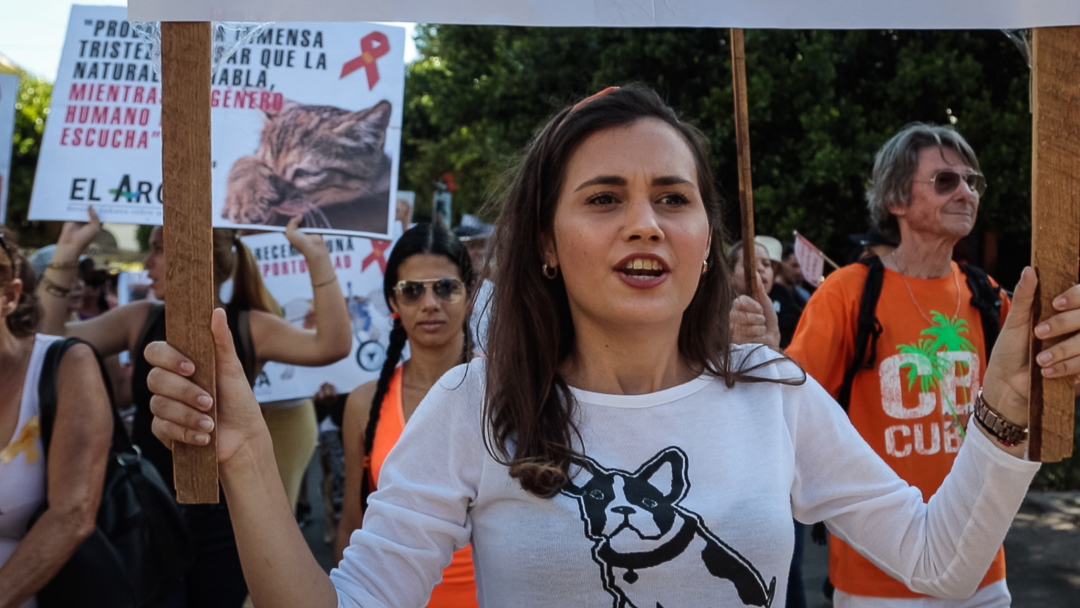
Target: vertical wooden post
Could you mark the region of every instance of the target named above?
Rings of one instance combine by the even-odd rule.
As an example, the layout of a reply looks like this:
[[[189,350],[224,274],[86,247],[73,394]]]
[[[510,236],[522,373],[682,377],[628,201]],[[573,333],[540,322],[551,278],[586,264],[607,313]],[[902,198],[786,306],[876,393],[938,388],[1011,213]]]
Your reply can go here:
[[[747,90],[746,82],[744,40],[742,29],[732,28],[730,32],[731,61],[735,112],[735,123],[741,221],[741,235],[743,247],[744,279],[748,294],[755,299],[757,290],[756,258],[756,249],[754,241],[754,223],[749,138]]]
[[[163,22],[161,28],[163,204],[164,208],[163,236],[167,266],[166,329],[168,342],[191,359],[196,367],[195,382],[215,397],[215,406],[209,415],[217,421],[213,342],[210,325],[214,304],[213,281],[210,117],[211,31],[209,22]],[[173,453],[175,486],[180,503],[217,503],[219,499],[215,428],[208,446],[175,445]]]
[[[1080,261],[1080,134],[1080,27],[1036,28],[1033,35],[1032,96],[1033,125],[1032,214],[1032,263],[1039,275],[1039,292],[1036,297],[1033,321],[1037,324],[1054,313],[1052,299],[1076,283]],[[1074,397],[1070,379],[1043,379],[1033,356],[1061,340],[1038,340],[1032,335],[1030,438],[1030,458],[1046,462],[1058,461],[1072,454],[1074,431]]]

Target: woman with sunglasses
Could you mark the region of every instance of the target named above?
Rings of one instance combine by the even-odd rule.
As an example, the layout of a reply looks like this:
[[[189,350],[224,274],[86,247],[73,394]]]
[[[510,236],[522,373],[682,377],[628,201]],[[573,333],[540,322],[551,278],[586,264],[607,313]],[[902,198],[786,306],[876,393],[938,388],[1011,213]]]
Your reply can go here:
[[[453,369],[432,387],[383,465],[364,520],[329,580],[311,555],[268,465],[269,438],[233,355],[223,314],[214,312],[218,411],[217,447],[221,473],[253,598],[260,607],[422,607],[454,551],[472,543],[481,606],[780,606],[794,542],[791,520],[821,521],[915,589],[953,598],[971,593],[1003,538],[1039,464],[1024,461],[1024,444],[1009,447],[974,422],[951,478],[929,504],[876,456],[825,391],[791,362],[764,347],[730,345],[728,315],[734,294],[723,256],[720,206],[702,134],[679,118],[650,90],[634,86],[604,92],[558,112],[533,140],[508,190],[495,232],[495,289],[487,355]],[[1036,277],[1027,270],[985,379],[985,399],[1005,420],[1027,426],[1029,314]],[[165,343],[154,343],[146,353],[155,366],[155,432],[165,441],[206,445],[204,393],[189,380],[191,362]],[[1070,336],[1054,350],[1049,376],[1072,376],[1080,366],[1079,286],[1063,294],[1049,334]]]
[[[342,432],[346,466],[345,497],[334,551],[339,560],[354,530],[361,526],[368,495],[378,487],[383,462],[412,417],[418,405],[438,379],[455,366],[469,361],[473,355],[469,318],[474,272],[468,252],[451,232],[438,223],[420,223],[406,231],[395,244],[388,261],[384,279],[384,296],[392,312],[392,328],[387,354],[379,379],[360,386],[349,395],[345,408]],[[456,551],[451,562],[442,573],[442,581],[434,589],[427,606],[434,608],[466,608],[477,605],[476,592],[470,549],[465,547]],[[411,356],[403,362],[399,361],[407,345]]]
[[[352,346],[348,312],[322,236],[298,232],[299,218],[289,223],[285,233],[292,246],[305,257],[312,283],[315,329],[296,328],[280,316],[280,308],[266,288],[253,255],[231,229],[213,230],[213,286],[216,303],[228,311],[232,334],[241,357],[246,380],[253,384],[266,361],[318,367],[347,357]],[[44,305],[43,327],[49,332],[84,338],[105,357],[128,349],[132,354],[131,395],[136,410],[132,438],[171,488],[174,480],[171,451],[151,434],[151,393],[147,386],[151,368],[143,356],[144,347],[152,341],[165,339],[165,305],[146,301],[133,302],[88,320],[66,323],[68,302],[58,285],[69,285],[75,270],[75,262],[101,228],[92,207],[88,224],[68,223],[63,228],[51,266],[43,277],[44,288],[38,290]],[[183,511],[196,548],[196,560],[172,600],[189,606],[239,608],[247,593],[227,509],[220,505],[184,505]],[[314,409],[310,400],[286,409],[267,410],[265,416],[278,438],[272,459],[293,460],[281,451],[304,452],[303,462],[310,460],[315,431]],[[167,301],[167,267],[162,226],[152,229],[149,240],[150,250],[144,262],[155,296]],[[296,436],[306,425],[311,440],[307,446],[297,441],[281,441],[282,434]],[[230,278],[234,287],[228,305],[221,302],[221,287]],[[292,497],[298,493],[301,472],[286,480]],[[304,469],[282,466],[280,470]]]
[[[0,225],[0,607],[35,608],[35,595],[50,581],[87,537],[94,532],[112,434],[112,414],[106,387],[92,349],[82,344],[72,346],[63,356],[57,373],[55,415],[47,454],[43,443],[39,403],[39,381],[48,347],[60,338],[35,332],[41,314],[34,291],[36,278],[28,262],[7,239]],[[32,526],[28,523],[46,505]]]

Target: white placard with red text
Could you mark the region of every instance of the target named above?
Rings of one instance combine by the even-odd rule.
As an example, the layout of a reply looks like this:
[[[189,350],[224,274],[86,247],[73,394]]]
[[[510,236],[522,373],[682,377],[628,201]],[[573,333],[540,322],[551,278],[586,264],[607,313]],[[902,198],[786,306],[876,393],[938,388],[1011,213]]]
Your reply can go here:
[[[305,215],[305,226],[329,233],[386,236],[393,218],[404,92],[404,29],[369,23],[301,23],[264,27],[218,68],[211,84],[213,225],[281,230],[292,215]],[[152,65],[155,45],[140,38],[127,21],[124,7],[73,6],[39,159],[30,212],[30,219],[86,220],[86,207],[92,204],[105,222],[161,224],[161,82]],[[213,54],[220,58],[248,31],[215,22]]]
[[[0,74],[0,224],[6,220],[7,205],[11,172],[10,165],[12,159],[15,118],[15,102],[18,95],[19,79],[16,75]]]
[[[325,239],[350,315],[353,342],[350,355],[341,361],[325,367],[304,367],[267,362],[255,383],[254,392],[259,402],[265,402],[313,396],[323,382],[331,382],[339,393],[349,392],[361,384],[377,378],[384,360],[391,327],[388,308],[383,297],[383,277],[391,246],[390,241],[344,236],[326,235]],[[254,254],[263,281],[284,311],[286,320],[298,327],[313,328],[313,320],[311,278],[302,255],[291,247],[283,234],[263,234],[242,239]]]

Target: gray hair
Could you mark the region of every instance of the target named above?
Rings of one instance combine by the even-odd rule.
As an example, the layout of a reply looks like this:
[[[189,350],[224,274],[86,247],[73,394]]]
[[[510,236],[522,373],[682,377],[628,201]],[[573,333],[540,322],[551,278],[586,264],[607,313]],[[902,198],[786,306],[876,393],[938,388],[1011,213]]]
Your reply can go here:
[[[956,152],[971,169],[981,171],[975,153],[963,137],[952,126],[941,126],[916,122],[908,124],[889,140],[877,153],[871,181],[866,190],[866,200],[872,223],[877,226],[883,236],[894,242],[900,242],[899,227],[896,218],[889,210],[890,206],[909,206],[912,181],[919,165],[919,153],[924,148],[936,145],[943,153],[946,147]]]

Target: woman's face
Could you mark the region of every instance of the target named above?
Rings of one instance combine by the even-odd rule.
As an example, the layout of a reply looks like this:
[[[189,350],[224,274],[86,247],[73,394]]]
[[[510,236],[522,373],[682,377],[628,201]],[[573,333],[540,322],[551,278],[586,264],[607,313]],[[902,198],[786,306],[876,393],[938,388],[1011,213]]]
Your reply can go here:
[[[448,344],[461,334],[469,303],[468,294],[458,302],[450,303],[436,296],[434,286],[426,282],[423,296],[415,302],[409,303],[395,293],[390,298],[391,307],[399,316],[412,347],[438,348]],[[408,257],[398,268],[398,281],[429,281],[441,279],[461,279],[458,267],[445,256],[430,254],[418,254]]]
[[[773,270],[767,249],[762,244],[755,244],[755,264],[757,268],[757,273],[763,283],[766,294],[771,290],[774,280]],[[734,283],[737,291],[740,295],[744,295],[748,293],[745,287],[743,257],[740,253],[733,269]]]
[[[144,265],[147,271],[155,297],[161,300],[165,300],[166,290],[166,268],[161,226],[157,226],[152,231],[149,238],[149,252],[144,261]]]
[[[585,321],[612,329],[636,329],[644,325],[673,324],[677,327],[696,290],[710,246],[711,229],[698,186],[698,177],[692,152],[679,133],[661,120],[648,118],[630,124],[595,132],[583,141],[569,158],[555,214],[551,238],[546,239],[544,260],[549,266],[556,265],[562,274],[575,324]]]

